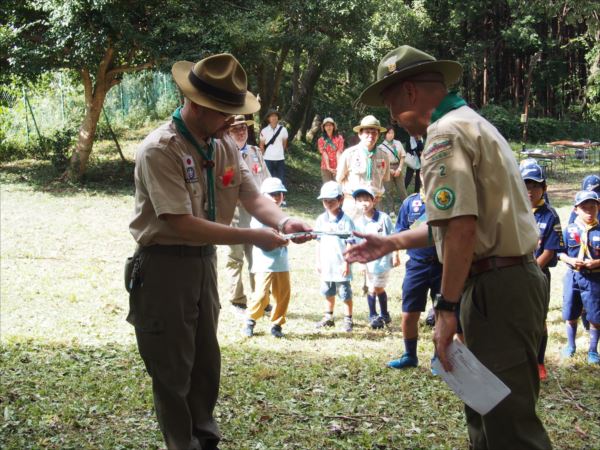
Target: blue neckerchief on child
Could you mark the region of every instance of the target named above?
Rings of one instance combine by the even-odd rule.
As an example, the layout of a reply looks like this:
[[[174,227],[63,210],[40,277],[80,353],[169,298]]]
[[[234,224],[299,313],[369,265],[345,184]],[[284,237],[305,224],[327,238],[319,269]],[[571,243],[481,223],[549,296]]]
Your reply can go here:
[[[240,147],[240,152],[245,156],[248,152],[248,148],[247,143],[241,148]]]

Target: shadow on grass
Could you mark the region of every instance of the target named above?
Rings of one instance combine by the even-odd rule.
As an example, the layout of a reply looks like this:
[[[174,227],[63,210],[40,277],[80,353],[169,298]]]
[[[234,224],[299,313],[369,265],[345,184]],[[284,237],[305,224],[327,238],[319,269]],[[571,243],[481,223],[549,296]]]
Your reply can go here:
[[[130,161],[124,161],[113,159],[103,159],[91,163],[82,179],[77,182],[66,181],[61,179],[62,173],[52,166],[49,161],[24,160],[3,164],[1,168],[1,178],[3,184],[24,184],[36,191],[44,192],[59,196],[67,196],[81,192],[87,192],[108,195],[133,195],[134,191],[133,173],[134,163]]]
[[[259,349],[236,345],[224,346],[220,397],[215,414],[223,432],[222,449],[257,448],[278,448],[283,441],[291,448],[467,448],[461,402],[439,380],[432,377],[426,366],[410,371],[391,371],[383,366],[382,353],[340,356],[322,351],[312,341],[309,346],[287,353],[275,352],[267,347]],[[4,418],[0,440],[1,448],[143,448],[152,449],[164,447],[157,426],[152,405],[151,382],[134,347],[111,344],[96,346],[51,343],[34,340],[4,340],[1,349],[4,370],[0,387],[0,399]],[[593,448],[593,436],[600,432],[598,418],[599,404],[596,368],[584,363],[584,354],[578,354],[568,366],[556,365],[550,361],[551,375],[541,391],[539,410],[556,448]],[[581,432],[572,433],[575,421]],[[440,433],[440,422],[447,428]]]

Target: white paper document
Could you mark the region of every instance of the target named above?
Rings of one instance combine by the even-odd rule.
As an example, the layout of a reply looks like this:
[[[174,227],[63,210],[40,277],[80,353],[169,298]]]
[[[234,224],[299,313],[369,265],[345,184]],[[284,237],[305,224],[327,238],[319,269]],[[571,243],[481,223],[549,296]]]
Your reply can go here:
[[[485,415],[511,392],[505,384],[480,362],[466,346],[459,341],[454,340],[447,349],[448,359],[452,366],[452,372],[445,372],[438,358],[432,362],[432,366],[462,401],[481,415]]]

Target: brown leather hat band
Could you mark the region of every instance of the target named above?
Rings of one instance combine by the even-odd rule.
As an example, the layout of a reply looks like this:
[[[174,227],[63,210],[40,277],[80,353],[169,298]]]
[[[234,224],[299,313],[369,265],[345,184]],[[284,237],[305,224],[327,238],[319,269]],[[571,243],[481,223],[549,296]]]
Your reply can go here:
[[[216,100],[225,103],[237,106],[243,106],[246,98],[246,92],[238,93],[233,93],[211,85],[200,79],[191,69],[187,78],[194,87]]]
[[[434,60],[420,60],[401,67],[397,67],[394,71],[388,73],[383,77],[386,78],[394,74],[423,64],[428,63],[437,62]]]

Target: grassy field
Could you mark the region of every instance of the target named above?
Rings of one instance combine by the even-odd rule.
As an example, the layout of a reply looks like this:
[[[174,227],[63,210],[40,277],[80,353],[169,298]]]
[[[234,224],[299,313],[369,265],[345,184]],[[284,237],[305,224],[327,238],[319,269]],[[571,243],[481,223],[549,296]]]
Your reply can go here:
[[[4,449],[42,448],[65,449],[150,449],[164,446],[154,418],[150,381],[136,350],[133,329],[125,320],[129,302],[122,283],[123,261],[135,248],[127,226],[133,207],[132,163],[121,164],[109,143],[101,142],[95,149],[93,164],[83,185],[71,186],[54,181],[55,175],[46,163],[22,161],[1,166],[1,316],[2,376],[0,382],[0,447]],[[224,436],[222,449],[462,449],[468,446],[461,404],[444,383],[429,372],[429,360],[433,351],[430,329],[422,325],[419,351],[421,366],[413,371],[391,371],[384,364],[402,352],[400,289],[404,268],[394,269],[388,292],[394,321],[386,331],[371,331],[367,326],[366,301],[360,296],[360,283],[354,282],[356,331],[349,336],[337,330],[317,333],[313,325],[323,312],[314,265],[314,243],[290,246],[293,292],[285,339],[271,338],[267,320],[258,321],[256,338],[248,339],[241,336],[242,319],[227,305],[223,304],[219,332],[223,353],[222,388],[216,413]],[[549,379],[542,387],[539,409],[556,449],[597,449],[600,441],[600,370],[586,364],[587,336],[579,333],[577,357],[563,364],[557,355],[565,340],[560,313],[562,266],[553,270],[552,298],[548,324],[550,333],[547,361]],[[298,148],[291,160],[289,211],[313,222],[322,207],[315,198],[319,187],[317,156]],[[584,168],[572,175],[553,181],[550,195],[564,222]],[[122,143],[131,159],[135,144],[148,130],[141,130]]]

